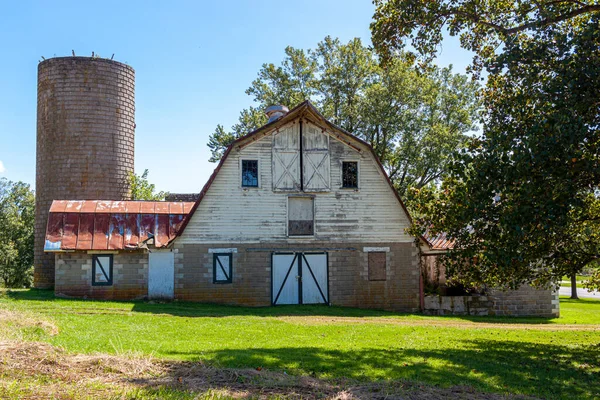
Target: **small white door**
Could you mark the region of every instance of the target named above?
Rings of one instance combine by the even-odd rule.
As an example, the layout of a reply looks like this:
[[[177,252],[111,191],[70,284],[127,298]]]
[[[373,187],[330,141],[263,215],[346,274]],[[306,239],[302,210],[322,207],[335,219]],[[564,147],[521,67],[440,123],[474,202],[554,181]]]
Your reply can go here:
[[[155,250],[149,254],[148,288],[148,297],[154,299],[172,299],[174,296],[174,254],[170,251],[159,251]]]
[[[273,304],[299,304],[299,293],[298,254],[272,254],[272,292]]]
[[[302,255],[302,301],[303,304],[328,304],[328,289],[327,262],[327,254],[312,254],[308,253]]]
[[[328,278],[327,257],[326,253],[289,253],[285,254],[273,254],[272,259],[272,301],[273,305],[288,304],[326,304],[329,302],[328,295]]]

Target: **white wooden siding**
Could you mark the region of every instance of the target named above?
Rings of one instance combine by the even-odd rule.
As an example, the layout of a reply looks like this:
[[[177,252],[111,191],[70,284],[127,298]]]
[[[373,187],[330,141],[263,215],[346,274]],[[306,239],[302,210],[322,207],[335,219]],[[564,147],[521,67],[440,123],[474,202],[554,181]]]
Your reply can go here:
[[[287,197],[300,192],[273,192],[273,173],[277,171],[272,161],[273,135],[268,135],[240,150],[232,150],[181,237],[177,239],[180,243],[212,243],[217,244],[278,242],[305,243],[309,240],[316,241],[365,243],[382,242],[410,242],[414,239],[405,233],[408,223],[408,218],[368,149],[359,152],[331,136],[329,137],[330,175],[331,191],[315,193],[315,235],[309,239],[287,238]],[[259,160],[260,188],[244,189],[239,187],[240,175],[239,162],[241,158]],[[341,189],[341,163],[348,160],[359,161],[359,189]]]

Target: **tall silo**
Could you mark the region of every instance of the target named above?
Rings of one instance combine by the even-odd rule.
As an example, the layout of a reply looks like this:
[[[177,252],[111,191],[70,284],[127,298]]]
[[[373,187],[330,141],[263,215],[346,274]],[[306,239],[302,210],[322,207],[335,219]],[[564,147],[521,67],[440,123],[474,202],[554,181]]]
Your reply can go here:
[[[54,255],[43,253],[48,211],[53,200],[89,200],[93,199],[120,200],[128,199],[129,194],[128,173],[134,172],[134,147],[135,111],[134,94],[135,74],[133,68],[122,63],[106,59],[85,57],[56,57],[41,62],[38,67],[37,143],[36,166],[36,200],[34,286],[40,288],[52,287],[54,283]]]

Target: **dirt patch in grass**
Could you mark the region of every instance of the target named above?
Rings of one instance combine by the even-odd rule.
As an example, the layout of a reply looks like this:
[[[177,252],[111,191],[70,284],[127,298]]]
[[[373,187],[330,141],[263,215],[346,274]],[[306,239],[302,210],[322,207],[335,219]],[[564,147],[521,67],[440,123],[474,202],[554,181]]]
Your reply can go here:
[[[416,319],[405,320],[401,319],[376,317],[376,318],[337,317],[331,316],[284,316],[276,318],[285,322],[306,325],[354,324],[385,324],[390,325],[413,326],[442,327],[471,329],[475,328],[482,329],[532,330],[571,331],[575,330],[600,331],[600,325],[554,324],[533,324],[503,323],[483,322],[464,320],[452,320],[441,317],[435,317],[435,322],[431,318],[422,320]]]
[[[157,360],[149,357],[130,354],[115,356],[101,354],[93,355],[73,355],[48,344],[33,342],[5,341],[0,343],[0,397],[16,397],[27,399],[59,398],[63,399],[78,398],[193,398],[197,397],[215,399],[231,398],[350,399],[424,399],[433,400],[450,398],[463,399],[523,399],[527,397],[480,393],[469,387],[440,388],[402,381],[366,384],[348,382],[331,382],[307,376],[291,376],[284,373],[264,370],[215,368],[196,362],[174,362]]]
[[[33,316],[21,311],[14,311],[7,309],[0,309],[0,338],[15,338],[16,333],[28,329],[37,329],[46,334],[52,336],[57,335],[59,332],[58,327],[52,323],[48,321],[40,319],[39,316]]]

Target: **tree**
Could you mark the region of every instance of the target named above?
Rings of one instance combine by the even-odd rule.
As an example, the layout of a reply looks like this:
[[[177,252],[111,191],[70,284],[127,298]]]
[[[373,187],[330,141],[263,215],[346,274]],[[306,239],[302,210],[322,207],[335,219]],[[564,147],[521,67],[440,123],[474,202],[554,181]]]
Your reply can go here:
[[[149,170],[145,169],[142,175],[137,175],[131,172],[128,177],[131,189],[131,200],[153,200],[157,201],[164,200],[167,193],[163,191],[157,192],[155,194],[155,185],[148,182],[148,178]]]
[[[373,43],[379,54],[385,59],[390,59],[396,52],[405,50],[407,42],[411,44],[415,51],[410,54],[418,57],[425,65],[434,59],[442,43],[444,32],[460,37],[461,47],[473,51],[474,55],[471,71],[477,73],[483,68],[485,63],[495,56],[505,44],[525,39],[533,32],[539,32],[559,26],[565,26],[600,9],[600,4],[595,0],[566,0],[554,1],[522,0],[517,1],[499,0],[374,0],[376,9],[371,26]]]
[[[34,217],[35,197],[29,186],[22,182],[12,182],[2,178],[0,182],[0,277],[4,287],[30,287],[33,279]]]
[[[267,121],[261,110],[272,104],[294,105],[307,99],[317,106],[324,116],[342,128],[365,140],[371,144],[401,195],[411,186],[420,187],[439,180],[446,170],[448,151],[464,145],[467,132],[472,130],[477,108],[476,93],[478,86],[463,76],[452,73],[451,68],[433,68],[425,72],[416,71],[411,60],[400,56],[384,68],[380,67],[376,55],[357,38],[345,43],[327,36],[314,50],[302,50],[286,47],[286,55],[280,67],[265,63],[247,92],[259,106],[242,111],[238,123],[228,132],[220,124],[211,136],[208,145],[212,153],[210,161],[218,161],[227,147],[237,138],[263,125]]]
[[[600,54],[597,47],[600,42],[599,12],[600,8],[595,2],[576,1],[544,2],[531,1],[511,2],[495,2],[468,0],[452,2],[440,1],[428,2],[399,0],[377,3],[376,21],[372,25],[375,45],[388,56],[404,46],[404,40],[409,39],[424,62],[433,56],[446,28],[453,34],[460,34],[462,46],[475,52],[473,71],[486,70],[489,75],[482,95],[484,110],[482,121],[483,136],[472,139],[467,150],[456,156],[449,169],[449,175],[438,193],[424,192],[417,204],[416,232],[444,232],[455,241],[455,247],[444,260],[449,275],[464,284],[485,284],[515,289],[525,283],[544,286],[576,273],[600,256],[600,164],[599,160],[600,140]]]

